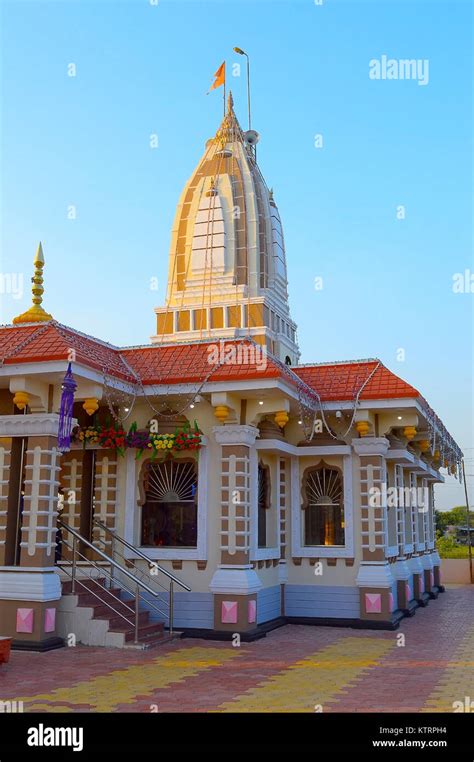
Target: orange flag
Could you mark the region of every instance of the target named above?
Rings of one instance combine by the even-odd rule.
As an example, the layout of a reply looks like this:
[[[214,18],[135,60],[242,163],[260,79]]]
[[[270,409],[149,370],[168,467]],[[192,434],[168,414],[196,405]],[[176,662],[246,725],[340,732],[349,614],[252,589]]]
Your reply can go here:
[[[225,84],[225,60],[214,74],[214,81],[211,86],[209,92]]]

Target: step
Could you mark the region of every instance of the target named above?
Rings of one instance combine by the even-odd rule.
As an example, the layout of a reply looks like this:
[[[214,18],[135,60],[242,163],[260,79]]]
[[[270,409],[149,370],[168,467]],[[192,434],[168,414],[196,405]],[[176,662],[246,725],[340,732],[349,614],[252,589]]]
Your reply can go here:
[[[134,606],[127,606],[122,602],[114,601],[110,603],[110,606],[104,603],[97,601],[93,604],[85,604],[81,602],[77,605],[84,607],[92,608],[93,612],[92,616],[95,619],[99,619],[107,618],[111,616],[116,616],[116,611],[128,617],[134,617],[135,611]],[[144,610],[140,609],[139,613],[141,614]],[[113,606],[114,611],[110,608]]]
[[[169,632],[165,631],[161,635],[150,636],[142,639],[136,644],[132,641],[128,641],[124,643],[123,648],[130,649],[147,650],[162,646],[175,640],[176,639],[181,637],[181,633],[174,633],[170,635]]]
[[[92,579],[90,578],[78,577],[76,580],[76,595],[80,591],[85,591],[86,588],[91,589],[98,589],[99,586],[105,589],[105,577],[96,578]],[[67,580],[62,582],[62,590],[63,594],[72,594],[72,580]]]
[[[121,588],[113,588],[110,590],[107,588],[96,586],[86,590],[79,585],[77,585],[74,593],[78,598],[80,605],[97,605],[100,601],[98,600],[108,600],[112,601],[119,597],[121,601]],[[62,595],[73,595],[72,590],[66,590],[62,589]]]
[[[125,604],[127,602],[122,600],[119,589],[117,589],[110,591],[98,588],[96,589],[95,594],[87,592],[79,593],[75,593],[78,598],[78,605],[83,606],[94,606],[99,605],[102,603],[108,603],[112,604],[117,603],[121,603]],[[134,601],[132,607],[134,609]]]
[[[148,649],[152,648],[156,646],[162,645],[167,642],[171,639],[163,634],[161,635],[140,640],[138,646],[143,649]],[[127,642],[125,648],[129,647],[133,647],[135,644]]]
[[[89,579],[81,578],[82,585],[76,580],[75,596],[77,596],[77,608],[92,608],[92,619],[96,621],[101,620],[107,623],[107,629],[109,633],[119,633],[123,635],[125,648],[151,648],[169,640],[169,636],[164,634],[164,622],[150,622],[150,612],[142,607],[139,611],[138,628],[138,642],[135,644],[135,599],[129,597],[125,600],[121,598],[122,593],[128,594],[119,588],[109,589],[105,587],[105,578]],[[72,595],[72,583],[69,579],[63,583],[62,588],[63,595]],[[127,622],[120,614],[127,618]]]
[[[114,632],[130,629],[131,625],[120,616],[116,615],[113,611],[109,610],[105,613],[98,616],[93,616],[94,620],[104,620],[109,622],[109,631]],[[139,621],[139,628],[146,627],[149,623],[149,611],[139,612],[138,623]],[[134,627],[135,615],[128,612],[123,615],[127,617],[129,622],[132,621]]]
[[[150,623],[144,626],[139,626],[138,635],[139,642],[151,637],[161,637],[163,633],[164,627],[163,623]],[[135,638],[135,632],[134,628],[129,626],[124,622],[123,625],[116,625],[113,629],[109,627],[109,632],[119,632],[124,634],[126,642],[133,642]]]

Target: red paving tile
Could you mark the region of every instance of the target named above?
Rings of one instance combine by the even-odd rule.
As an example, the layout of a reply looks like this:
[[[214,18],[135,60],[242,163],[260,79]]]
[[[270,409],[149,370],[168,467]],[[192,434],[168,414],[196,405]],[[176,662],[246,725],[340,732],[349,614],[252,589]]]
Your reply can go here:
[[[456,658],[455,653],[466,634],[474,632],[474,588],[467,586],[450,589],[425,609],[419,609],[413,618],[403,620],[400,629],[394,632],[290,625],[269,633],[266,638],[252,643],[244,643],[236,650],[230,642],[195,640],[178,640],[149,651],[92,648],[81,646],[44,653],[13,652],[9,663],[0,667],[0,700],[27,696],[44,705],[44,712],[62,707],[78,712],[94,708],[82,699],[67,696],[57,700],[53,692],[59,689],[73,688],[118,671],[122,676],[110,675],[110,695],[114,696],[115,681],[125,680],[129,697],[124,701],[118,689],[114,712],[151,712],[150,705],[157,704],[159,712],[201,712],[214,711],[259,685],[265,702],[265,685],[274,677],[290,671],[293,664],[334,644],[344,645],[345,638],[382,639],[393,642],[393,647],[357,679],[350,680],[325,704],[325,711],[350,712],[420,712]],[[155,661],[174,654],[179,656],[179,662],[188,665],[196,658],[190,649],[212,649],[214,654],[228,655],[228,651],[239,651],[215,666],[208,666],[182,678],[173,672],[165,686],[150,689],[150,684],[128,683],[128,669],[144,665],[159,671]],[[405,647],[396,647],[399,633],[405,634]],[[474,696],[474,667],[466,665],[473,672],[472,691]]]

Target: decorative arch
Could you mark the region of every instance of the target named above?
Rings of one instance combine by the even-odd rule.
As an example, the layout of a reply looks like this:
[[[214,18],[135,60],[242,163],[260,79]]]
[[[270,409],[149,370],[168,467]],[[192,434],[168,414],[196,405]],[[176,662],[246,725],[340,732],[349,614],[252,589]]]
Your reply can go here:
[[[139,503],[142,507],[141,516],[141,546],[146,547],[179,548],[197,548],[198,522],[197,518],[198,502],[198,482],[197,463],[194,458],[182,458],[166,457],[159,460],[148,459],[142,466],[139,479]]]
[[[302,482],[302,509],[304,513],[304,546],[343,546],[345,542],[344,517],[344,488],[342,471],[339,467],[321,462],[304,470]]]
[[[259,460],[258,467],[258,539],[258,547],[263,548],[267,547],[267,512],[271,505],[271,475],[270,466]]]

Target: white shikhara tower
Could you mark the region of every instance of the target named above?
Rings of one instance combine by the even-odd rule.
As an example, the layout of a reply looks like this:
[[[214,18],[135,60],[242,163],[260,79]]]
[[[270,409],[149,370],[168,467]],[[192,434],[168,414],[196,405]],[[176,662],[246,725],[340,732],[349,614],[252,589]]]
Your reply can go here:
[[[256,162],[255,142],[256,132],[243,133],[234,112],[231,93],[228,99],[227,112],[215,137],[207,141],[205,153],[184,189],[178,204],[173,227],[170,251],[166,306],[157,308],[157,333],[150,339],[155,343],[171,343],[204,339],[211,340],[249,336],[284,362],[297,365],[299,354],[295,336],[296,326],[289,314],[285,250],[282,227],[277,207]]]

